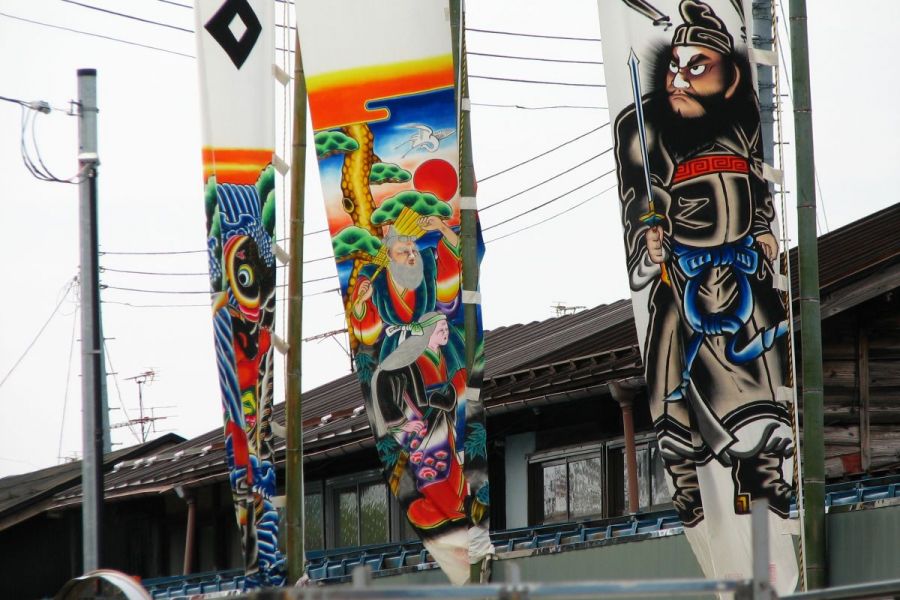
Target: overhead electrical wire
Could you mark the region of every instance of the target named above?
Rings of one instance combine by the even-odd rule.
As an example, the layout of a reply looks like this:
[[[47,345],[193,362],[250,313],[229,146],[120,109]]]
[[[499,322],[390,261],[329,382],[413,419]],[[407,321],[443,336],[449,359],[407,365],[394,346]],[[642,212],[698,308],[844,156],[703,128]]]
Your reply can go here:
[[[576,87],[607,88],[606,84],[600,84],[580,82],[566,82],[558,81],[536,80],[515,78],[483,75],[469,74],[467,78],[509,82],[532,84],[549,85],[554,85]]]
[[[103,340],[104,355],[109,366],[108,376],[112,375],[117,394],[118,402],[125,418],[125,424],[138,443],[141,443],[141,438],[133,426],[131,418],[123,400],[116,370],[113,365],[108,345],[105,338]]]
[[[579,109],[602,110],[608,110],[607,107],[598,106],[576,105],[558,105],[536,106],[530,106],[511,104],[489,103],[471,102],[471,105],[498,108],[509,108],[525,110],[538,110],[561,109]]]
[[[50,315],[40,328],[35,336],[27,346],[24,351],[9,370],[0,382],[0,388],[5,383],[31,350],[44,332],[54,317],[58,312],[63,303],[68,297],[75,284],[76,277],[72,277],[64,288],[64,292],[62,293],[60,298]]]
[[[538,61],[543,62],[565,63],[576,64],[604,65],[602,61],[581,60],[535,57],[531,57],[515,55],[498,54],[492,53],[474,52],[470,50],[466,52],[466,56],[474,56],[522,60]]]
[[[188,33],[194,33],[194,29],[189,29],[166,23],[140,17],[107,9],[93,5],[80,2],[73,0],[61,0],[62,2],[82,7],[104,13],[129,19],[147,24],[150,24]]]
[[[599,126],[575,137],[539,154],[504,169],[482,178],[478,179],[478,183],[482,183],[507,172],[524,165],[549,154],[563,147],[581,139],[606,127],[609,126],[609,121]]]
[[[194,7],[190,5],[183,4],[172,0],[158,0],[158,1],[163,3],[180,7],[192,10]]]
[[[822,211],[821,211],[825,224],[825,233],[830,231],[824,199],[818,174],[818,170],[814,168],[814,178]],[[784,50],[779,31],[776,25],[775,32],[776,40],[780,55],[782,64],[787,66],[787,62],[785,58]],[[785,33],[790,38],[790,33],[784,11],[784,8],[780,2],[778,6],[781,12],[782,19],[781,20],[785,29]],[[793,96],[792,85],[790,78],[786,77],[785,80],[791,102],[793,105]],[[816,211],[817,219],[820,211]]]
[[[566,36],[543,34],[538,34],[522,32],[514,32],[498,30],[492,30],[470,27],[466,27],[466,31],[499,35],[548,39],[554,39],[574,41],[579,41],[600,42],[601,38],[571,36]]]
[[[569,168],[523,190],[480,208],[479,213],[504,203],[521,195],[533,190],[562,176],[567,174],[584,165],[611,152],[613,148],[609,148]]]
[[[0,11],[0,16],[37,25],[98,38],[144,48],[189,58],[196,59],[195,55],[188,54],[168,49],[114,37],[71,28],[35,20],[8,14]]]
[[[485,232],[515,220],[551,204],[565,197],[570,194],[591,184],[610,174],[615,173],[615,169],[612,169],[592,179],[549,200],[538,205],[499,222],[491,225],[482,229]]]
[[[72,326],[69,349],[65,382],[63,404],[61,414],[61,420],[58,444],[57,458],[60,459],[62,455],[62,449],[63,437],[69,393],[69,387],[72,369],[72,360],[74,352],[74,348],[76,337],[76,327],[78,320],[76,316],[77,311],[72,313]]]
[[[575,209],[584,205],[592,200],[598,198],[607,192],[616,188],[618,184],[615,184],[592,196],[591,196],[560,212],[545,218],[537,222],[492,239],[485,242],[485,244],[491,243],[517,234],[545,223],[570,212]]]
[[[136,288],[117,286],[102,284],[100,289],[104,289],[142,293],[173,295],[209,295],[211,292],[207,290],[156,290],[152,289]],[[327,294],[338,290],[341,288],[334,288],[310,293],[304,293],[303,298]],[[286,287],[286,284],[274,286],[280,288]]]

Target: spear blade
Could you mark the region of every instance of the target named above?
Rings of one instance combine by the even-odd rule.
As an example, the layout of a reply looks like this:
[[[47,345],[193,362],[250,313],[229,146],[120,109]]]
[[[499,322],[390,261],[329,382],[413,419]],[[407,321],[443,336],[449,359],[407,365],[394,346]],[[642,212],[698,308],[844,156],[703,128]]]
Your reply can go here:
[[[665,220],[663,216],[656,212],[651,183],[649,165],[647,140],[643,108],[639,66],[640,62],[632,47],[627,62],[631,79],[640,148],[642,161],[644,181],[648,202],[648,212],[640,217],[641,221],[651,227]]]

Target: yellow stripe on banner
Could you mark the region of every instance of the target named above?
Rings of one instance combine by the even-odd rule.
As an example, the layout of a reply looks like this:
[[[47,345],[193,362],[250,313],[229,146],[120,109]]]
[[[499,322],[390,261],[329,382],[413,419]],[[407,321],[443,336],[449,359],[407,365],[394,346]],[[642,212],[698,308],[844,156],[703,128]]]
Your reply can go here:
[[[411,95],[454,86],[454,77],[452,55],[447,54],[416,60],[354,68],[307,77],[307,86],[314,131],[319,131],[349,124],[384,120],[389,117],[389,111],[384,108],[369,109],[367,105],[370,101]]]
[[[252,149],[203,147],[202,152],[204,171],[204,182],[211,176],[215,174],[217,183],[248,184],[255,184],[260,174],[272,162],[273,149]]]

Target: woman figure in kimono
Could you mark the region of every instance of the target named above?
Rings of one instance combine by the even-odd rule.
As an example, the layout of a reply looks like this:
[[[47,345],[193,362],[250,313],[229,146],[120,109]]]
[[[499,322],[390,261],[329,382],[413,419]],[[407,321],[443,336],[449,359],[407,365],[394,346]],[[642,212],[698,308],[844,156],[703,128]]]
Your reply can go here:
[[[450,373],[442,348],[448,344],[450,332],[446,316],[438,312],[429,312],[421,320],[422,329],[406,338],[378,367],[372,377],[371,405],[367,406],[386,480],[406,513],[408,520],[453,582],[453,572],[459,567],[462,577],[468,577],[468,543],[465,504],[467,488],[462,468],[462,443],[459,437],[464,429],[465,411],[459,400],[464,394],[466,382],[465,368]]]

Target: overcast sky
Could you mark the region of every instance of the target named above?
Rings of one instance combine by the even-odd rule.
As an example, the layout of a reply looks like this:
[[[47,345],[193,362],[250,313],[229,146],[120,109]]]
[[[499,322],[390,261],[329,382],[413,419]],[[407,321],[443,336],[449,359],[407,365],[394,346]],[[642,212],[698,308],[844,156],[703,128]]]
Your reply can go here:
[[[83,0],[88,4],[173,26],[167,27],[109,14],[61,0],[0,0],[0,97],[47,101],[58,110],[35,118],[34,138],[45,165],[58,177],[74,176],[77,166],[77,120],[63,112],[76,94],[76,69],[90,67],[98,69],[100,233],[104,332],[112,368],[108,383],[112,423],[137,416],[137,385],[130,378],[152,369],[157,377],[143,388],[144,404],[162,417],[156,427],[191,438],[222,423],[205,270],[198,87],[193,35],[177,28],[193,29],[192,0]],[[583,64],[529,61],[469,54],[475,155],[480,207],[516,196],[481,213],[488,247],[482,270],[483,309],[487,328],[550,318],[555,304],[592,307],[628,295],[614,178],[612,155],[601,153],[612,145],[603,87],[552,85],[475,78],[479,76],[602,85],[601,44],[595,41],[532,38],[471,31],[466,42],[471,53],[588,61]],[[20,153],[21,114],[18,105],[0,101],[0,203],[6,239],[0,305],[0,402],[7,416],[0,427],[0,476],[32,470],[80,454],[80,365],[76,292],[68,289],[78,269],[77,186],[36,180],[24,167]],[[848,3],[837,0],[809,1],[815,153],[828,224],[832,230],[899,200],[890,179],[900,163],[900,113],[894,109],[900,4],[893,0]],[[595,0],[469,0],[467,17],[470,28],[584,38],[599,38]],[[306,265],[304,337],[344,327],[332,260],[320,260]],[[310,389],[349,372],[345,334],[304,343],[304,389]],[[326,227],[315,161],[309,157],[306,228],[310,233]],[[284,156],[290,128],[283,102],[290,92],[277,87],[277,147]],[[793,146],[789,97],[784,97],[788,190],[792,189]],[[331,251],[327,234],[306,237],[307,260],[328,257]],[[534,161],[494,177],[495,173],[582,135],[586,135]],[[112,430],[115,444],[135,444],[135,434],[123,427]],[[148,48],[20,20],[24,19],[154,47]],[[294,19],[289,5],[277,3],[278,22]],[[279,362],[275,401],[283,399],[283,363]],[[788,231],[794,230],[794,196],[789,193]],[[279,209],[278,231],[283,231],[285,210]],[[281,303],[277,331],[284,331]],[[518,193],[560,173],[546,184]],[[282,53],[275,59],[291,71]],[[289,36],[277,44],[294,46]]]

